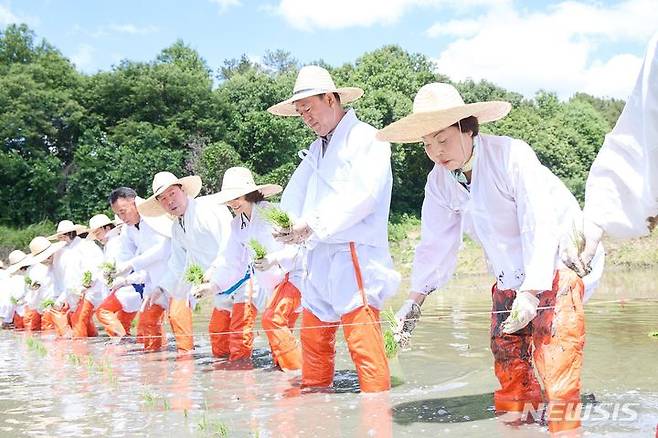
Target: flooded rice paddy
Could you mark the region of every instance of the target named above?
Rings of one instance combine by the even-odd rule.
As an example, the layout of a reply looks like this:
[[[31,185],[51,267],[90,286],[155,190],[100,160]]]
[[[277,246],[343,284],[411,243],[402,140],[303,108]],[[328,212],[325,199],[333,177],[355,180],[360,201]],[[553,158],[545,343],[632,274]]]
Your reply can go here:
[[[194,357],[186,360],[178,359],[170,336],[168,351],[145,354],[134,343],[114,344],[104,337],[82,341],[56,340],[53,334],[36,335],[0,330],[0,436],[105,437],[141,436],[176,437],[208,436],[253,437],[451,436],[470,437],[503,437],[548,436],[545,425],[536,424],[513,428],[494,418],[491,395],[497,386],[489,344],[490,279],[480,275],[460,277],[447,289],[430,297],[423,309],[423,317],[414,334],[412,348],[399,354],[399,362],[405,381],[386,394],[358,395],[358,382],[342,337],[339,333],[335,386],[332,392],[300,392],[297,377],[274,370],[264,333],[257,336],[253,358],[249,363],[231,363],[211,357],[207,336],[197,336]],[[629,272],[607,272],[602,286],[586,306],[587,340],[583,372],[584,428],[586,436],[632,437],[654,436],[658,422],[658,338],[649,335],[658,329],[658,293],[655,286],[658,273],[650,271]],[[196,315],[196,332],[205,333],[209,310]],[[400,294],[390,304],[395,308],[405,297]]]

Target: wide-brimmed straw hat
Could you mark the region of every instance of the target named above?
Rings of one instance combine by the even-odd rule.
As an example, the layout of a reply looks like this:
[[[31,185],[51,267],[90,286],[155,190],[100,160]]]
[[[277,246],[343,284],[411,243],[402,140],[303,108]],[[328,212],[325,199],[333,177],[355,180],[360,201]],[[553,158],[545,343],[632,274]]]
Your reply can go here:
[[[140,215],[141,219],[145,222],[154,230],[159,234],[165,237],[170,238],[172,237],[172,227],[174,219],[172,215],[167,213],[157,216],[152,216]],[[137,196],[135,200],[136,207],[141,214],[140,208],[147,200]]]
[[[112,220],[105,214],[98,214],[90,218],[88,230],[89,232],[87,239],[95,239],[97,233],[99,229],[108,225],[115,225],[115,227],[105,235],[106,239],[119,233],[120,227],[124,222],[120,221],[116,216],[114,220]]]
[[[8,259],[9,266],[6,269],[7,274],[12,274],[16,272],[27,265],[28,259],[28,255],[20,250],[14,250],[9,254]]]
[[[42,262],[47,259],[65,246],[67,243],[62,241],[53,243],[47,238],[42,236],[38,236],[33,238],[29,245],[30,253],[27,260],[27,265],[34,265]]]
[[[424,86],[420,89],[414,99],[412,113],[378,131],[377,139],[398,143],[410,143],[421,142],[423,136],[442,130],[467,117],[475,116],[480,124],[497,120],[508,114],[511,109],[511,103],[502,101],[493,101],[465,104],[457,89],[453,85],[442,83],[432,83]]]
[[[86,227],[82,225],[76,224],[72,221],[68,220],[61,220],[58,224],[56,233],[46,238],[50,240],[54,240],[58,239],[60,235],[66,234],[70,232],[74,232],[78,235],[87,231]]]
[[[180,185],[184,193],[191,198],[195,198],[200,193],[202,186],[202,181],[200,177],[195,175],[179,178],[170,172],[158,172],[153,179],[152,186],[153,194],[143,202],[138,205],[137,207],[141,215],[151,217],[164,215],[168,212],[161,206],[156,198],[164,192],[168,188],[174,185]]]
[[[340,97],[342,104],[350,103],[361,97],[364,93],[363,89],[356,87],[337,87],[327,70],[319,66],[312,65],[301,68],[299,72],[293,89],[293,93],[291,97],[281,102],[270,107],[267,111],[275,115],[284,116],[299,116],[295,109],[294,102],[311,96],[327,93],[337,93]]]
[[[250,170],[243,167],[233,167],[226,170],[223,177],[221,191],[213,195],[219,203],[223,204],[247,194],[256,191],[260,191],[263,196],[267,198],[281,192],[283,187],[275,184],[268,184],[256,185]]]

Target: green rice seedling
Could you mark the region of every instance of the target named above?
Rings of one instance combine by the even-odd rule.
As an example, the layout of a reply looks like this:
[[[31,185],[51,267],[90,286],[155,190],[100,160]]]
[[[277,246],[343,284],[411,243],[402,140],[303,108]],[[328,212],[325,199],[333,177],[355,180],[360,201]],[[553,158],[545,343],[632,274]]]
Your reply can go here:
[[[91,271],[86,271],[83,273],[82,280],[82,286],[85,288],[90,288],[92,285],[93,280]]]
[[[385,327],[383,331],[384,345],[387,358],[393,358],[397,356],[399,347],[394,337],[394,331],[397,327],[397,321],[394,313],[391,308],[382,312],[381,313],[381,318],[385,323]]]
[[[47,354],[47,350],[42,341],[39,340],[32,337],[28,337],[26,341],[27,346],[29,350],[34,352],[41,356],[41,357],[45,357]]]
[[[55,303],[56,302],[52,299],[46,299],[41,302],[41,304],[42,308],[47,309],[54,307]]]
[[[116,274],[116,266],[114,262],[104,262],[99,266],[103,274],[104,279],[107,284],[110,284]]]
[[[283,210],[276,206],[272,206],[260,210],[261,217],[266,221],[271,224],[284,230],[292,228],[292,222],[288,214]]]
[[[653,331],[648,334],[649,337],[656,338],[658,339],[658,331]]]
[[[265,247],[259,242],[255,239],[251,239],[249,242],[249,246],[254,253],[255,259],[258,260],[264,259],[267,254],[267,251]]]
[[[68,361],[74,365],[78,366],[81,364],[81,360],[79,356],[77,354],[73,353],[69,353],[66,357]]]
[[[197,264],[192,264],[188,266],[188,267],[185,273],[185,281],[193,285],[198,285],[202,283],[204,274],[203,270],[201,266]]]
[[[171,408],[169,400],[165,398],[163,398],[163,410],[167,411]]]
[[[31,287],[32,285],[32,280],[29,276],[25,275],[24,278],[24,282],[26,286]]]
[[[20,300],[12,296],[10,300],[11,300],[11,304],[14,305],[18,305],[20,302]]]
[[[147,391],[142,394],[142,399],[147,407],[152,407],[155,405],[157,398],[155,395]]]

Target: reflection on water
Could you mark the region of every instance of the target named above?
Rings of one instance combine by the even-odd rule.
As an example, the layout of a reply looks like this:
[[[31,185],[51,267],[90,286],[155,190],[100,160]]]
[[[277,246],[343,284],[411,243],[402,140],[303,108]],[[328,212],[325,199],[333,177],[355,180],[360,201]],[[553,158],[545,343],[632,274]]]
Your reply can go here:
[[[497,388],[488,338],[490,298],[488,277],[470,276],[455,280],[450,288],[429,298],[410,350],[399,355],[406,382],[386,394],[358,394],[358,383],[343,341],[338,342],[336,386],[332,392],[301,392],[296,378],[274,370],[263,333],[258,336],[252,362],[232,363],[211,358],[207,337],[197,336],[194,356],[178,360],[171,339],[168,351],[145,354],[134,344],[113,345],[103,338],[86,341],[55,340],[53,335],[34,336],[43,344],[28,341],[30,334],[0,331],[0,437],[29,436],[258,436],[262,437],[299,436],[346,437],[357,436],[426,436],[447,435],[500,437],[547,435],[541,423],[510,428],[493,418],[492,391]],[[658,329],[658,295],[654,288],[656,273],[644,272],[608,273],[603,286],[587,306],[587,341],[583,374],[583,391],[586,395],[583,427],[594,436],[653,436],[658,422],[658,373],[655,369],[658,341],[647,334]],[[203,332],[208,320],[197,321],[197,331]],[[391,304],[394,308],[404,298],[401,294]]]

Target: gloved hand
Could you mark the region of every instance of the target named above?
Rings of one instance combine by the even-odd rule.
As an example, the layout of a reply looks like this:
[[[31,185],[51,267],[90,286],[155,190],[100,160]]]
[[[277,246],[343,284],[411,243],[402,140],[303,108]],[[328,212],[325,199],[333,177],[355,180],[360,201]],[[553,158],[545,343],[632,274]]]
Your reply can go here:
[[[117,263],[116,266],[116,271],[114,275],[115,278],[120,277],[126,276],[128,274],[133,270],[133,268],[131,264],[127,262],[122,262],[124,263]]]
[[[536,317],[539,300],[534,293],[527,291],[517,292],[517,294],[512,305],[512,309],[509,316],[502,324],[502,331],[507,334],[515,333],[525,327]]]
[[[214,283],[210,282],[205,282],[198,285],[195,285],[192,287],[191,294],[195,299],[200,299],[206,296],[210,296],[214,295],[219,292],[219,286]]]
[[[596,252],[598,246],[603,236],[603,229],[591,221],[586,219],[585,218],[583,226],[583,231],[585,242],[585,246],[580,255],[580,259],[583,265],[588,268],[588,274],[591,270],[591,262]]]
[[[313,231],[305,221],[299,221],[292,226],[289,230],[278,230],[273,233],[273,237],[278,241],[285,244],[300,244],[307,240],[311,235]]]
[[[118,289],[127,285],[128,283],[126,277],[120,276],[118,276],[114,278],[110,287],[111,290],[114,291]]]
[[[400,347],[401,348],[407,348],[413,331],[421,315],[421,309],[420,304],[415,300],[410,298],[407,299],[396,313],[395,318],[397,322],[397,326],[394,332],[394,338]]]
[[[583,239],[579,232],[580,237],[574,236],[571,232],[562,237],[559,244],[559,249],[558,249],[561,260],[566,267],[572,270],[581,278],[588,274],[589,272],[587,265],[583,263],[580,256],[583,248],[584,247],[583,242],[577,242],[576,239]]]
[[[273,254],[269,254],[262,258],[254,261],[254,268],[259,271],[266,271],[278,264],[277,258]]]

